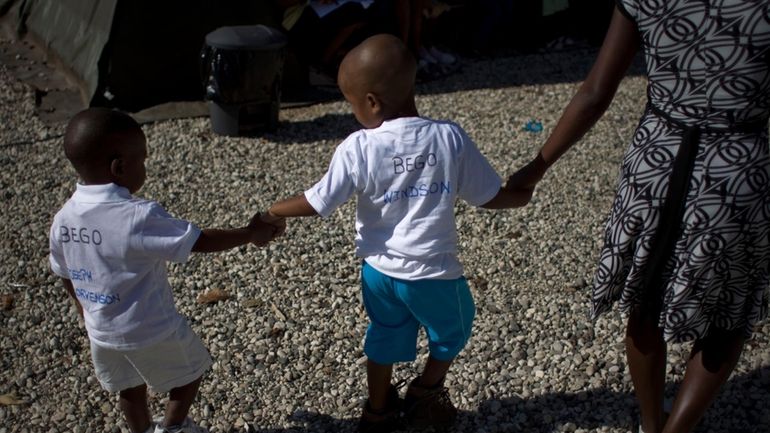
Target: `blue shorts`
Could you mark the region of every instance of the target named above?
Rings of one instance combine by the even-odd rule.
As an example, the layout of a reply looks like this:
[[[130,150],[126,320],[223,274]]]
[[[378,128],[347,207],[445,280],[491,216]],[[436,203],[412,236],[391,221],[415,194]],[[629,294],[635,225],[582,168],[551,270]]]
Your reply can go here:
[[[362,272],[362,288],[364,304],[370,320],[365,339],[364,351],[368,358],[378,364],[413,361],[416,357],[416,343],[419,327],[424,325],[429,341],[430,356],[441,361],[451,361],[465,346],[471,334],[472,324],[475,314],[475,307],[469,287],[464,277],[452,280],[429,279],[412,281],[398,279],[382,274],[364,261]]]

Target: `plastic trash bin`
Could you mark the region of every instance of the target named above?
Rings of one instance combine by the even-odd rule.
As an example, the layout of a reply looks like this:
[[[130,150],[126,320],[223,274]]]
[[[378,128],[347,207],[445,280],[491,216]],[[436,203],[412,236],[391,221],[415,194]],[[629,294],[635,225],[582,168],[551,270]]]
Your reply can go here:
[[[208,34],[201,55],[201,71],[206,91],[205,98],[208,104],[212,128],[215,133],[231,136],[253,135],[264,131],[273,131],[277,128],[280,104],[281,82],[287,39],[283,33],[275,29],[262,25],[222,27]]]

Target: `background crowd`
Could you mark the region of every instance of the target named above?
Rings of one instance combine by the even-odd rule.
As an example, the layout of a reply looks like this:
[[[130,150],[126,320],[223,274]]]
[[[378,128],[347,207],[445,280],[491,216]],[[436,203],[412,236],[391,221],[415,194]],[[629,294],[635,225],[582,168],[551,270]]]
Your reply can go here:
[[[502,0],[309,0],[273,0],[282,13],[282,26],[289,36],[289,48],[303,78],[308,76],[313,83],[334,84],[339,63],[347,52],[367,37],[377,33],[390,33],[399,37],[410,49],[418,61],[418,80],[426,81],[445,76],[457,70],[460,57],[488,57],[514,50],[528,52],[535,51],[546,46],[550,49],[558,48],[560,38],[575,37],[597,44],[601,41],[612,10],[612,2],[603,0],[590,4],[581,0],[524,1]]]

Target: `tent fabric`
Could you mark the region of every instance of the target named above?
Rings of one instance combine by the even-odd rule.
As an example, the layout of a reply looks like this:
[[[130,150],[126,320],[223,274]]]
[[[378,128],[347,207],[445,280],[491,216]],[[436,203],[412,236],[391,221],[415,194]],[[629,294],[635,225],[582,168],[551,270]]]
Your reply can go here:
[[[99,79],[98,62],[109,39],[112,21],[118,0],[24,0],[29,6],[29,16],[26,22],[28,29],[36,34],[45,44],[47,49],[53,50],[87,85],[86,93],[90,99],[96,92]]]
[[[3,0],[0,4],[0,16],[8,14],[15,20],[16,31],[21,34],[31,31],[43,45],[45,49],[53,52],[85,85],[85,93],[89,99],[95,94],[99,82],[98,62],[109,39],[113,15],[118,0]]]
[[[61,60],[77,77],[85,87],[85,93],[91,105],[110,106],[130,111],[135,111],[169,101],[201,100],[204,92],[199,67],[200,52],[207,33],[221,26],[259,24],[280,28],[280,15],[272,0],[0,0],[0,16],[9,15],[20,32],[29,31]]]

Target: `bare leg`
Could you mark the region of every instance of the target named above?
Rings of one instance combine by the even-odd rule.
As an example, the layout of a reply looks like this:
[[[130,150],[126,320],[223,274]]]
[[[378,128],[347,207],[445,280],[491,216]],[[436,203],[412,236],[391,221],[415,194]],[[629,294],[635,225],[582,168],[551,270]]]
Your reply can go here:
[[[422,374],[419,379],[419,386],[426,388],[431,388],[439,384],[445,377],[451,365],[453,360],[445,361],[440,361],[432,357],[429,357]]]
[[[645,433],[661,433],[663,426],[663,402],[665,382],[666,350],[666,344],[663,338],[663,331],[658,326],[655,318],[645,316],[637,310],[631,312],[628,322],[625,341],[627,360],[641,414],[641,425]]]
[[[151,425],[151,417],[147,403],[147,388],[144,384],[139,386],[120,391],[119,394],[119,405],[125,417],[130,430],[134,433],[144,433]]]
[[[392,377],[393,364],[379,364],[367,359],[367,377],[369,397],[369,407],[372,411],[376,412],[384,410],[387,405],[387,399]]]
[[[164,426],[169,427],[167,426],[181,425],[187,416],[190,408],[197,394],[200,383],[202,378],[199,378],[188,384],[171,390],[169,394],[169,400],[166,406],[164,421]]]
[[[398,35],[405,45],[409,42],[411,22],[410,16],[411,12],[410,0],[397,0],[395,3],[395,10],[398,23]]]
[[[741,330],[735,331],[712,331],[709,336],[695,342],[687,366],[684,379],[678,392],[670,415],[663,430],[664,433],[685,433],[693,430],[713,401],[722,385],[726,382],[738,361],[744,345],[745,338]]]

